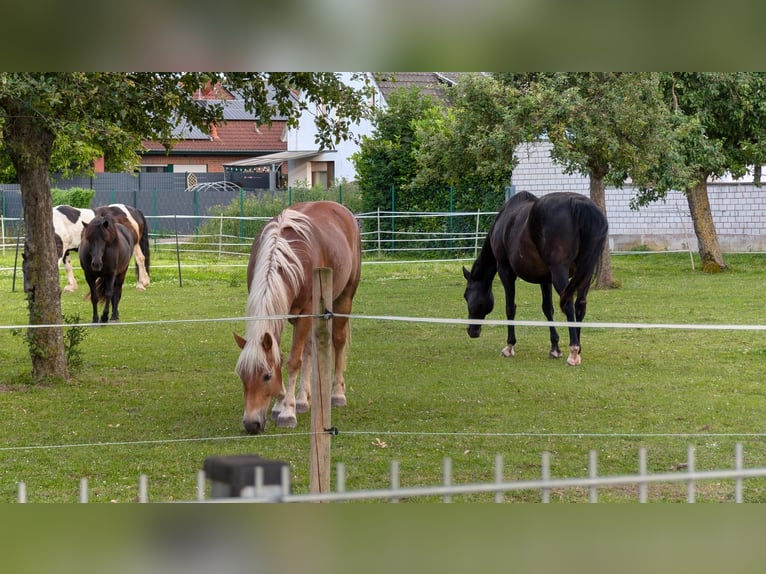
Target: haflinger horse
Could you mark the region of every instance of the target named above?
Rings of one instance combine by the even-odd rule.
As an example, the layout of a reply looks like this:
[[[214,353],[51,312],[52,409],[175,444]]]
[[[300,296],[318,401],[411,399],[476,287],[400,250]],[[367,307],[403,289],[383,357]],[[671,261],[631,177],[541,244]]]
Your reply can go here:
[[[70,251],[78,251],[84,223],[91,221],[95,216],[94,210],[76,208],[69,205],[58,205],[53,208],[53,222],[59,266],[63,262],[66,271],[67,283],[63,291],[71,292],[76,290],[78,286],[73,271],[70,255]]]
[[[96,215],[109,215],[121,224],[129,229],[133,236],[133,254],[135,258],[138,276],[136,288],[143,291],[150,285],[149,271],[150,259],[149,232],[146,220],[142,212],[136,208],[123,204],[109,204],[111,205],[98,207],[94,210]]]
[[[585,196],[575,193],[550,193],[539,198],[529,192],[521,192],[514,195],[504,204],[491,226],[480,253],[469,272],[464,266],[463,271],[467,284],[464,296],[468,306],[469,318],[482,320],[493,310],[492,282],[498,273],[505,291],[506,317],[511,322],[515,317],[515,282],[517,278],[541,287],[543,312],[548,321],[553,321],[552,285],[560,297],[560,307],[569,323],[582,322],[585,317],[588,293],[608,237],[607,219],[598,206]],[[575,366],[581,363],[580,327],[569,326],[569,353],[567,364]],[[508,327],[507,344],[501,353],[507,357],[514,356],[516,340],[514,327],[511,323]],[[551,358],[560,358],[559,336],[554,326],[550,326]],[[481,324],[468,324],[467,334],[474,339],[481,333]]]
[[[118,308],[122,293],[122,288],[134,246],[133,235],[129,229],[107,214],[95,217],[84,227],[78,252],[82,268],[90,290],[90,298],[93,310],[92,323],[99,323],[98,308],[99,301],[104,301],[104,308],[100,319],[102,323],[119,320],[119,312]],[[112,308],[111,319],[109,315],[110,303]]]
[[[248,321],[244,338],[235,333],[234,337],[241,350],[236,367],[244,388],[244,405],[243,426],[247,433],[256,434],[264,430],[269,404],[275,399],[272,414],[279,427],[296,427],[297,414],[309,410],[311,370],[311,345],[308,341],[312,325],[312,294],[313,272],[315,268],[326,267],[332,270],[333,313],[349,314],[361,274],[361,243],[359,227],[354,215],[340,204],[328,201],[299,203],[287,208],[267,223],[253,242],[247,275],[249,293],[246,306],[246,316],[256,318]],[[341,406],[346,404],[344,373],[350,329],[348,318],[334,316],[332,320],[332,339],[334,354],[334,373],[330,405]],[[287,315],[298,315],[288,320],[293,326],[292,346],[286,364],[288,383],[286,391],[283,382],[280,342]],[[297,401],[295,394],[299,370],[301,383]]]

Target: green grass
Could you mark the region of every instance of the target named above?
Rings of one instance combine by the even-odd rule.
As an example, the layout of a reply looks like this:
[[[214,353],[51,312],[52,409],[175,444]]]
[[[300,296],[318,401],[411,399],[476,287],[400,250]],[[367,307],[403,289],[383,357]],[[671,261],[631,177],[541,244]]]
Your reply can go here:
[[[333,424],[341,433],[332,439],[332,462],[346,464],[346,489],[386,488],[392,460],[400,461],[402,486],[439,484],[444,456],[453,459],[453,483],[493,481],[495,454],[502,454],[506,479],[538,479],[542,450],[551,452],[553,477],[587,477],[588,451],[598,451],[600,475],[635,474],[639,447],[647,447],[650,472],[667,472],[685,462],[687,445],[696,446],[698,470],[732,468],[735,443],[744,443],[746,467],[766,465],[766,437],[741,435],[766,432],[763,414],[766,386],[762,377],[766,348],[761,332],[593,328],[583,330],[583,364],[577,369],[547,358],[548,331],[537,327],[517,327],[517,357],[501,358],[506,327],[486,325],[480,339],[468,339],[463,325],[396,322],[354,318],[347,377],[348,407],[333,411]],[[122,326],[90,328],[83,344],[83,367],[68,383],[36,385],[29,380],[29,357],[22,337],[0,329],[0,503],[16,500],[16,482],[26,481],[30,501],[76,501],[80,477],[89,478],[91,501],[133,501],[137,498],[139,474],[148,475],[150,500],[190,500],[196,495],[196,474],[208,456],[249,453],[290,462],[295,493],[309,491],[309,415],[300,416],[298,429],[268,428],[265,435],[250,438],[241,431],[242,386],[233,370],[238,354],[231,331],[243,332],[242,320],[154,325],[129,325],[141,321],[238,318],[245,312],[245,267],[225,267],[212,260],[184,258],[183,279],[181,288],[171,254],[153,256],[152,286],[144,293],[126,287],[121,307]],[[590,292],[587,322],[766,324],[760,284],[766,272],[766,256],[728,255],[730,271],[713,276],[690,270],[688,254],[639,254],[613,257],[613,269],[622,289]],[[461,262],[391,263],[365,265],[353,313],[360,315],[465,318]],[[17,292],[11,293],[11,273],[0,271],[0,325],[26,324],[26,302],[17,279]],[[517,320],[541,320],[539,287],[520,282],[517,291]],[[61,295],[64,314],[91,317],[81,272],[76,272],[81,289]],[[733,483],[701,483],[697,498],[701,501],[732,500]],[[651,500],[684,501],[685,484],[651,486]],[[635,488],[600,489],[600,501],[635,501]],[[745,482],[747,501],[766,502],[766,480]],[[587,491],[553,492],[553,500],[586,501]],[[508,501],[539,501],[539,492],[507,493]],[[494,319],[504,319],[502,290],[497,283]],[[457,501],[488,501],[491,494],[457,497]],[[0,266],[13,266],[13,254],[0,258]]]

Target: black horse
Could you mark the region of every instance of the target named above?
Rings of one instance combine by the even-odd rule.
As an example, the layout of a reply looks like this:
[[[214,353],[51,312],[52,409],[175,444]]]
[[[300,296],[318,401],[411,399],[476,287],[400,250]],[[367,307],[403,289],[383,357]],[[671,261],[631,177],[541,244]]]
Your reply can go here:
[[[529,192],[518,192],[506,202],[492,224],[481,250],[470,272],[464,267],[462,271],[468,283],[464,295],[468,306],[469,318],[482,320],[492,311],[494,304],[492,285],[495,275],[499,273],[506,294],[506,314],[508,321],[515,318],[515,282],[517,278],[541,286],[543,313],[549,321],[553,321],[552,285],[560,296],[560,306],[569,323],[580,322],[585,318],[587,296],[593,277],[597,270],[608,234],[608,225],[605,215],[588,197],[575,193],[550,193],[539,198]],[[581,361],[580,328],[569,327],[570,334],[568,365],[579,365]],[[513,356],[516,339],[513,325],[508,325],[507,345],[501,353],[507,357]],[[550,326],[551,357],[559,359],[562,355],[558,345],[559,336],[555,328]],[[481,324],[470,324],[466,329],[471,338],[479,337],[481,330]]]
[[[109,318],[109,307],[111,302],[112,310],[111,321],[119,321],[118,306],[121,298],[122,288],[134,246],[133,235],[129,229],[116,221],[110,215],[105,216],[97,216],[84,226],[79,249],[79,257],[84,274],[90,289],[90,298],[93,309],[93,324],[99,321],[97,305],[100,300],[105,302],[101,322],[105,323]]]

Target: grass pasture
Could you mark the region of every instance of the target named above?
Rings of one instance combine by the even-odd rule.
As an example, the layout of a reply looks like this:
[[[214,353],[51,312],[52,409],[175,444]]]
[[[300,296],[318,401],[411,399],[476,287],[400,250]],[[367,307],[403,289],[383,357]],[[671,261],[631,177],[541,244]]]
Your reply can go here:
[[[453,483],[493,481],[495,454],[502,454],[506,479],[538,479],[542,451],[550,451],[553,477],[587,477],[588,450],[597,450],[601,475],[634,474],[638,467],[638,447],[647,447],[649,472],[682,471],[688,444],[696,447],[697,470],[732,468],[736,442],[744,444],[746,467],[766,465],[766,339],[760,331],[590,328],[583,331],[583,364],[577,369],[547,358],[548,329],[517,327],[517,356],[509,360],[499,356],[505,340],[504,326],[485,326],[481,338],[470,341],[463,326],[356,318],[352,320],[352,341],[347,372],[348,407],[333,411],[333,424],[341,433],[332,439],[332,462],[345,462],[347,490],[387,487],[391,462],[399,460],[402,486],[440,484],[443,458],[452,458]],[[17,482],[26,482],[30,502],[75,502],[81,477],[89,478],[90,501],[136,501],[139,474],[148,475],[150,501],[191,500],[196,495],[196,474],[208,456],[249,453],[290,462],[295,493],[308,491],[309,415],[302,415],[297,429],[268,428],[265,434],[251,438],[241,432],[242,388],[233,369],[239,352],[230,333],[244,331],[245,267],[223,266],[216,259],[183,259],[183,287],[179,287],[174,258],[153,253],[151,287],[144,293],[125,287],[119,325],[90,327],[82,347],[84,366],[69,382],[35,386],[28,377],[29,361],[23,337],[0,329],[0,502],[14,502]],[[766,273],[766,255],[728,255],[731,271],[713,276],[690,270],[688,254],[640,254],[613,257],[614,273],[623,288],[590,293],[587,322],[766,325],[766,311],[759,286]],[[464,319],[462,262],[386,263],[366,263],[353,314]],[[24,325],[28,317],[20,277],[12,294],[10,271],[0,271],[0,325]],[[521,283],[517,290],[517,320],[541,320],[539,287]],[[81,271],[75,270],[81,289],[61,295],[64,314],[90,318]],[[699,484],[697,501],[732,501],[734,483]],[[684,501],[685,484],[650,486],[652,501]],[[745,481],[745,501],[766,502],[766,481]],[[601,501],[635,501],[634,488],[600,489]],[[553,492],[552,501],[587,501],[587,491]],[[507,493],[507,501],[539,501],[539,492]],[[504,299],[498,281],[493,319],[503,319]],[[466,501],[490,501],[491,495],[456,497]],[[0,257],[0,267],[13,267],[13,255]]]

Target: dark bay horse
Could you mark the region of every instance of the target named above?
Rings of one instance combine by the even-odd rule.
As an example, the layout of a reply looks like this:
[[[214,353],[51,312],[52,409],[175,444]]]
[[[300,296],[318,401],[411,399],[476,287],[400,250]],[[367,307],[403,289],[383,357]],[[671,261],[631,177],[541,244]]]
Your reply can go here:
[[[495,275],[499,273],[506,295],[506,316],[509,321],[515,318],[515,282],[518,277],[527,282],[540,285],[542,293],[542,310],[548,320],[553,322],[552,286],[560,296],[560,307],[569,323],[580,322],[585,318],[588,293],[608,236],[608,225],[605,215],[588,197],[575,193],[550,193],[539,198],[529,192],[519,192],[505,203],[492,224],[481,250],[470,272],[464,267],[463,272],[467,285],[464,296],[468,306],[469,319],[483,319],[492,311],[494,304],[492,285]],[[577,365],[581,363],[580,327],[570,327],[568,365]],[[507,346],[501,352],[506,357],[514,356],[516,339],[513,325],[508,325]],[[559,336],[554,326],[550,326],[551,357],[558,358],[563,356],[558,346]],[[481,324],[470,324],[466,330],[473,339],[481,334]]]
[[[99,320],[97,307],[100,300],[105,302],[100,321],[104,323],[109,319],[110,302],[112,307],[111,321],[119,321],[118,306],[121,298],[122,288],[134,245],[131,231],[108,215],[95,216],[84,228],[78,252],[82,268],[90,290],[90,298],[93,310],[92,322],[96,324]]]
[[[136,263],[138,277],[136,288],[143,291],[149,286],[150,282],[149,272],[150,258],[149,231],[146,220],[142,212],[136,208],[123,204],[112,204],[105,206],[101,206],[94,209],[95,215],[109,215],[119,223],[128,228],[133,236],[133,253]]]
[[[331,267],[333,274],[333,313],[349,314],[361,274],[361,241],[358,223],[350,211],[338,203],[327,201],[296,203],[268,222],[253,242],[247,273],[249,295],[246,306],[246,315],[257,319],[248,321],[244,338],[235,333],[234,337],[241,350],[236,368],[244,387],[244,406],[243,427],[250,434],[256,434],[265,429],[267,411],[272,399],[276,400],[271,412],[280,427],[296,427],[296,413],[308,411],[311,374],[311,345],[309,341],[312,324],[311,317],[290,318],[293,329],[292,345],[286,364],[288,379],[287,391],[283,385],[280,341],[286,319],[278,316],[311,314],[313,270],[319,267]],[[332,340],[334,352],[334,373],[331,400],[333,406],[346,405],[344,376],[346,349],[350,333],[349,319],[335,316],[332,320]],[[299,371],[301,382],[297,402],[295,394]]]

